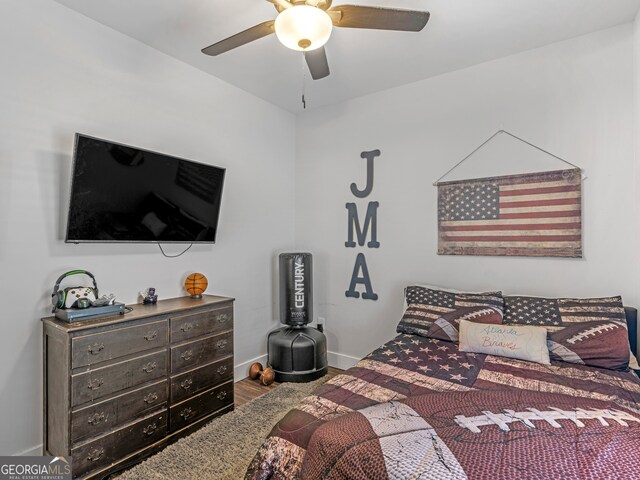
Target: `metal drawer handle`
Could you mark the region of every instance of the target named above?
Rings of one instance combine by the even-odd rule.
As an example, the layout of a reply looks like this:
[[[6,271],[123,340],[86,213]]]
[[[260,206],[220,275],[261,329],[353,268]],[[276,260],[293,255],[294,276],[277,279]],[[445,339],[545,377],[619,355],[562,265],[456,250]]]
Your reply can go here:
[[[179,414],[185,421],[193,415],[193,411],[190,407],[182,410]]]
[[[226,391],[222,391],[217,394],[217,398],[222,401],[223,400],[227,397],[227,393]]]
[[[105,453],[103,448],[97,449],[99,448],[96,448],[90,452],[89,453],[87,457],[88,461],[94,462],[98,461],[104,454]]]
[[[157,363],[155,362],[150,362],[144,365],[143,364],[142,370],[148,373],[150,373],[153,371],[157,368]]]
[[[102,419],[106,421],[106,417],[104,412],[100,412],[102,413],[96,413],[88,418],[88,423],[95,426],[102,422]]]
[[[96,390],[100,388],[103,384],[104,383],[103,378],[96,378],[94,379],[89,381],[88,386],[89,390]]]
[[[145,403],[150,404],[154,402],[158,399],[158,395],[154,392],[145,396],[143,400],[144,400]]]
[[[157,338],[158,334],[157,330],[154,330],[154,331],[147,333],[144,337],[145,340],[150,341],[151,341]]]
[[[88,350],[91,355],[96,355],[100,353],[105,348],[104,344],[100,344],[96,343],[90,346],[89,345]]]
[[[217,316],[218,322],[222,323],[226,322],[229,318],[229,315],[225,313],[226,314],[220,314]]]
[[[181,356],[182,359],[186,361],[193,357],[193,351],[191,350],[186,350]]]
[[[225,347],[227,344],[228,343],[227,340],[223,339],[216,342],[216,345],[217,349],[221,349]]]
[[[143,433],[147,436],[149,436],[153,434],[157,428],[157,427],[156,423],[153,423],[147,426],[143,429]]]
[[[191,386],[193,382],[192,379],[187,379],[180,383],[181,388],[185,390],[188,390]]]
[[[217,373],[220,375],[225,374],[227,370],[227,366],[225,365],[223,365],[219,367],[218,366]]]
[[[183,332],[187,332],[195,327],[197,327],[197,324],[193,325],[195,324],[189,322],[188,323],[184,323],[181,328],[181,329]]]

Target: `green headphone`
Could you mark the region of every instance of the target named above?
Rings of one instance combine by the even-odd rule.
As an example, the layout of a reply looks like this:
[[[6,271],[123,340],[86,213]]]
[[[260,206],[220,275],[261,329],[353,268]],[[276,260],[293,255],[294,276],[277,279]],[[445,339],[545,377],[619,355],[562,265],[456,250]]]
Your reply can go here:
[[[93,283],[93,289],[96,299],[99,296],[97,283],[94,275],[86,270],[72,270],[61,275],[57,280],[55,285],[51,296],[52,298],[51,302],[53,306],[52,313],[58,308],[64,308],[66,300],[67,294],[66,289],[60,290],[59,288],[62,281],[66,278],[70,276],[77,275],[87,275],[92,279]]]

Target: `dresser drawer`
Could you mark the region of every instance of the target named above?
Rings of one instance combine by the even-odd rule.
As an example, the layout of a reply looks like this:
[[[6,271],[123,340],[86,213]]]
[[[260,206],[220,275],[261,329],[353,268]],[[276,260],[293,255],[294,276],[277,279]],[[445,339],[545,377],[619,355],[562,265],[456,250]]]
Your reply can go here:
[[[97,436],[135,419],[143,415],[145,411],[157,408],[168,400],[167,379],[161,381],[145,387],[133,390],[113,398],[73,411],[71,417],[71,437],[72,445],[85,438]]]
[[[72,406],[76,406],[102,397],[106,395],[119,392],[128,388],[143,384],[158,378],[163,377],[167,374],[167,350],[138,357],[81,373],[72,375],[71,380],[71,392]]]
[[[224,384],[206,391],[170,408],[170,431],[175,431],[187,425],[193,421],[226,406],[233,404],[233,395],[234,387],[233,380]]]
[[[233,377],[233,356],[228,358],[202,366],[171,378],[171,403],[175,404],[198,392],[227,381]]]
[[[112,330],[95,334],[76,337],[72,339],[72,368],[76,368],[90,365],[115,358],[164,346],[168,344],[168,337],[167,320],[161,321]]]
[[[232,354],[233,350],[233,332],[226,332],[226,333],[210,336],[188,343],[177,346],[171,347],[171,372],[175,373],[221,359]]]
[[[123,457],[163,438],[167,433],[167,411],[163,410],[148,416],[134,423],[129,424],[107,435],[72,449],[71,453],[74,479],[90,471],[104,467]]]
[[[205,335],[222,332],[226,330],[230,330],[233,326],[233,308],[231,306],[223,308],[170,318],[171,340],[172,343],[178,342]]]

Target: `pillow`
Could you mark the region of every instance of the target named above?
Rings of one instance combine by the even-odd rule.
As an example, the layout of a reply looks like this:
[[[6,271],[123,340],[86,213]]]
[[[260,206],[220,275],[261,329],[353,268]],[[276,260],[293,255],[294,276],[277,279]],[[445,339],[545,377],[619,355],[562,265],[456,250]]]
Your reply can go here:
[[[149,212],[143,217],[141,222],[144,226],[148,228],[155,237],[159,237],[168,225],[159,218],[155,212]]]
[[[426,284],[418,284],[411,287],[405,288],[404,293],[404,297],[403,312],[408,308],[407,297],[407,292],[408,288],[415,288],[415,287],[428,289],[432,290],[448,292],[448,293],[471,294],[477,294],[484,295],[493,293],[502,296],[502,292],[497,291],[495,292],[467,292],[447,287],[438,286]]]
[[[630,356],[629,367],[630,368],[634,370],[640,371],[640,366],[636,357],[637,356],[634,356],[632,352],[630,352]]]
[[[432,324],[425,336],[441,340],[457,342],[459,339],[459,321],[466,320],[476,323],[489,324],[502,324],[502,312],[494,307],[465,307],[454,310],[453,312],[444,314]]]
[[[590,298],[586,299],[527,297],[521,296],[505,296],[504,324],[520,324],[539,325],[547,327],[550,333],[549,344],[552,359],[616,370],[628,370],[630,351],[625,313],[621,297]]]
[[[547,330],[543,327],[508,325],[496,325],[475,323],[465,320],[460,320],[460,335],[459,350],[463,352],[481,353],[512,358],[534,362],[546,365],[550,364],[549,352],[547,348]]]
[[[626,371],[629,367],[630,355],[628,344],[628,336],[627,329],[619,323],[607,321],[589,321],[570,324],[554,332],[549,332],[548,347],[551,354],[551,358],[571,363],[575,363],[614,370]]]
[[[502,312],[503,308],[503,301],[501,292],[473,293],[450,292],[445,290],[440,290],[417,286],[410,286],[405,289],[405,296],[408,306],[397,328],[397,332],[426,336],[430,327],[444,314],[449,313],[459,308],[468,307],[493,307]]]

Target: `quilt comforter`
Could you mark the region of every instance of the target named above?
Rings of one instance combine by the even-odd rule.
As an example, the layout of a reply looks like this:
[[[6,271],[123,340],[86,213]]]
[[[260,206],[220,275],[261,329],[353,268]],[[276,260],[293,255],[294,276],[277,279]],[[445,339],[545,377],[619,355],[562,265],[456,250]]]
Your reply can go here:
[[[275,426],[250,465],[246,478],[254,480],[283,479],[519,479],[603,479],[640,478],[640,382],[637,375],[560,362],[548,366],[500,357],[458,352],[457,344],[411,335],[402,334],[365,357],[355,366],[322,386],[289,413]]]

